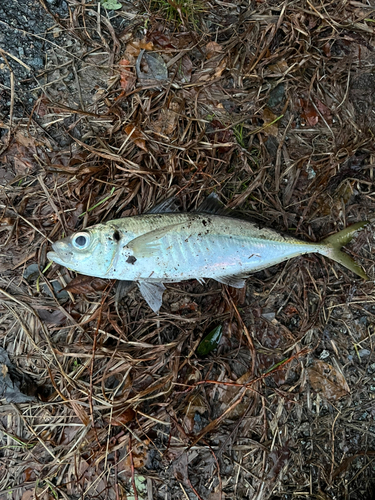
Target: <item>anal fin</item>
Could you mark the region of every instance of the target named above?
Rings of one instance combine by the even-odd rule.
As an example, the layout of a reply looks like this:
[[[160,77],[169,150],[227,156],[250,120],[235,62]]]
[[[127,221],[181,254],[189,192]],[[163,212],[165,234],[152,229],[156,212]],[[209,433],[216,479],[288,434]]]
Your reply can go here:
[[[235,288],[239,288],[240,289],[244,287],[246,283],[247,275],[225,275],[227,276],[215,277],[214,279],[219,282],[230,286]]]
[[[154,312],[158,312],[162,304],[162,299],[163,293],[165,289],[163,283],[145,282],[143,281],[138,283],[139,288],[142,295],[147,303]]]

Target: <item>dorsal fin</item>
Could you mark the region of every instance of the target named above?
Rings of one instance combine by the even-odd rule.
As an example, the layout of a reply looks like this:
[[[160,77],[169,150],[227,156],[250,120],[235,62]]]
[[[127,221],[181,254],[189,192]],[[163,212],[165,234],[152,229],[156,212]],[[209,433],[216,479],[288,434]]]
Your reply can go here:
[[[207,213],[211,214],[218,215],[240,219],[250,222],[254,224],[259,225],[259,221],[254,218],[243,213],[236,209],[231,209],[226,207],[220,200],[216,193],[211,193],[198,207],[195,211],[194,209],[193,212],[198,213]]]
[[[208,197],[204,199],[202,203],[196,208],[198,209],[191,211],[198,213],[206,213],[220,215],[228,215],[228,211],[220,200],[216,193],[211,193]]]
[[[171,213],[179,212],[179,209],[176,202],[177,201],[175,196],[172,196],[158,203],[145,213],[150,214]]]

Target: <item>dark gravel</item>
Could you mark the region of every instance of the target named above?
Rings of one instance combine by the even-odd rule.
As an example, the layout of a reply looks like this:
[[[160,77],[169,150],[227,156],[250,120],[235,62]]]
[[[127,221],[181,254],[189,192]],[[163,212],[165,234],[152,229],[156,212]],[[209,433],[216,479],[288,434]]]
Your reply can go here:
[[[53,16],[66,17],[68,12],[67,3],[63,0],[45,0],[46,9],[43,8],[42,3],[37,0],[15,0],[7,2],[0,2],[0,48],[3,52],[0,63],[0,119],[5,117],[9,112],[11,94],[10,89],[10,73],[6,61],[14,72],[15,90],[15,104],[18,115],[32,106],[34,98],[30,91],[36,84],[34,77],[44,68],[46,49],[50,42],[54,40],[51,29],[56,22]],[[31,71],[11,57],[13,56],[17,58],[30,68]]]

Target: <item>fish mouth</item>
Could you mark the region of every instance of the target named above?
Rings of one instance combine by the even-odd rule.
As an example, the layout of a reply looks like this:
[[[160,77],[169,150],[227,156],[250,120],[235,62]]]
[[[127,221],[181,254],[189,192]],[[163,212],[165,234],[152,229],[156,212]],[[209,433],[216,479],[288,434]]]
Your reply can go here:
[[[58,264],[65,265],[70,262],[73,256],[73,253],[69,250],[68,246],[65,242],[61,241],[60,241],[53,244],[52,247],[54,251],[50,252],[47,253],[47,258],[52,261]]]

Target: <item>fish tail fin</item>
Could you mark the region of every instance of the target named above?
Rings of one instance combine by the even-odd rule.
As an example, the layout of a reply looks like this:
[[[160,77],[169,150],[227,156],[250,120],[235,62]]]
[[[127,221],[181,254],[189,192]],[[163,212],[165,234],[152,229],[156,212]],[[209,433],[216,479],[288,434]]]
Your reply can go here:
[[[363,221],[352,225],[335,234],[328,237],[319,243],[326,248],[320,252],[333,260],[339,263],[365,280],[369,279],[368,277],[361,267],[347,254],[341,251],[341,247],[342,247],[350,242],[357,231],[367,225],[368,221]]]

